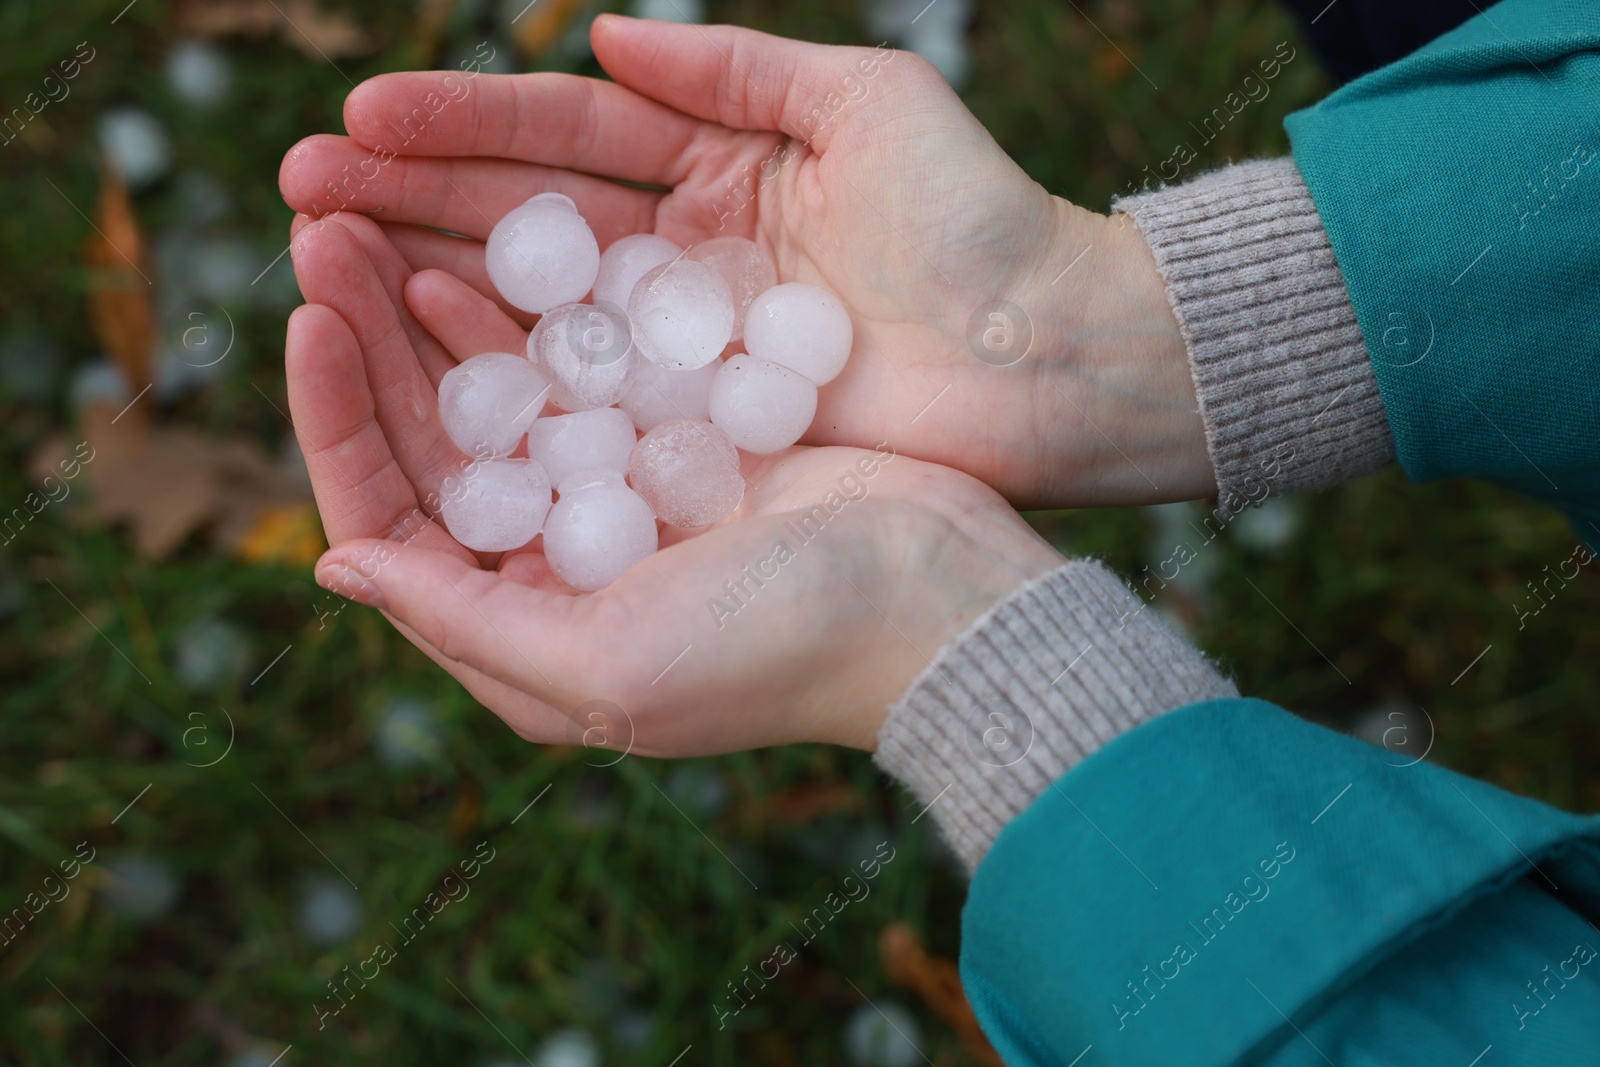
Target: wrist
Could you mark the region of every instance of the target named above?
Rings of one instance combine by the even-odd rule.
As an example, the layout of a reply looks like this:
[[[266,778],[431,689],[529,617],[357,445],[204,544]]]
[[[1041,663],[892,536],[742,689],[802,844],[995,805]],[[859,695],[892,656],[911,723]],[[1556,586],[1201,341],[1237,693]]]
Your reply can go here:
[[[1053,507],[1140,504],[1206,497],[1216,489],[1185,342],[1154,257],[1137,228],[1123,215],[1101,216],[1054,197],[1055,217],[1049,258],[1026,289],[1025,305],[1034,329],[1031,387],[1038,401],[1043,449],[1037,459],[1037,504]]]
[[[1065,558],[1020,518],[994,491],[973,480],[966,493],[944,495],[930,507],[906,505],[880,516],[877,547],[882,566],[904,573],[892,602],[876,605],[883,617],[869,610],[863,620],[879,646],[873,654],[854,658],[865,676],[852,679],[846,689],[861,698],[851,701],[852,712],[830,724],[824,741],[873,752],[889,708],[971,625],[1027,584],[1057,569]]]

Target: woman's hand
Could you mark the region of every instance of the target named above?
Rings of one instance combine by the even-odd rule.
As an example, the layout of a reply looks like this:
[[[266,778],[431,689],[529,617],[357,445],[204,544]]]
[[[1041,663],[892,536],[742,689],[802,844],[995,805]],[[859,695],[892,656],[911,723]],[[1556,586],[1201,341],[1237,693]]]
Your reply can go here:
[[[947,641],[1020,584],[1055,567],[1061,558],[992,491],[968,475],[882,450],[796,447],[771,457],[747,457],[745,499],[734,515],[702,533],[666,530],[665,547],[598,593],[575,595],[553,576],[537,548],[480,557],[458,544],[430,514],[448,478],[470,477],[470,462],[445,437],[436,414],[436,383],[457,357],[520,345],[524,332],[485,298],[441,271],[414,275],[377,225],[364,217],[343,214],[301,226],[293,242],[294,268],[308,303],[292,315],[286,344],[291,409],[331,547],[316,568],[321,585],[384,611],[400,630],[523,737],[541,743],[583,743],[656,756],[692,756],[805,740],[872,748],[886,709]]]
[[[287,202],[306,217],[342,210],[373,213],[413,269],[443,268],[492,298],[481,245],[497,218],[539,191],[571,195],[604,246],[629,232],[652,231],[685,245],[726,233],[751,237],[773,254],[782,280],[824,284],[850,305],[856,348],[846,372],[824,389],[807,443],[870,447],[887,440],[899,454],[954,466],[994,486],[1019,506],[1131,503],[1199,497],[1215,489],[1184,350],[1152,258],[1135,229],[1050,196],[1008,158],[932,67],[908,52],[804,44],[731,27],[687,26],[601,16],[591,33],[596,56],[617,83],[553,74],[499,76],[425,72],[379,76],[358,87],[345,102],[346,137],[310,137],[288,153],[279,179]]]

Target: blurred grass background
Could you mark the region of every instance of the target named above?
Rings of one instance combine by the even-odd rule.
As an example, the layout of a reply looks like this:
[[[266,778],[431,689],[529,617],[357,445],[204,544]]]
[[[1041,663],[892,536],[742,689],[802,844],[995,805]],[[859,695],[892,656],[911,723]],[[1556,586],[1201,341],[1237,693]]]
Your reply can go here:
[[[0,956],[0,1061],[33,1064],[121,1063],[200,1064],[310,1063],[587,1063],[669,1064],[777,1064],[844,1063],[846,1021],[870,999],[910,1009],[929,1060],[942,1066],[975,1062],[936,1014],[884,978],[876,937],[890,921],[908,921],[938,954],[955,956],[963,888],[927,821],[858,754],[806,748],[669,764],[533,748],[522,743],[369,611],[353,607],[334,616],[304,567],[244,566],[195,541],[159,566],[133,555],[120,532],[95,527],[79,494],[48,508],[0,552],[0,909],[18,908],[80,840],[98,857]],[[1571,556],[1576,537],[1557,516],[1482,485],[1411,486],[1393,472],[1243,517],[1205,548],[1159,602],[1254,693],[1415,756],[1431,741],[1431,759],[1568,808],[1600,809],[1597,735],[1600,583],[1585,573],[1518,629],[1527,589]],[[277,38],[220,43],[232,84],[207,107],[184,102],[164,70],[182,34],[172,8],[152,0],[78,3],[13,0],[0,9],[0,108],[14,108],[83,40],[97,51],[62,99],[1,150],[0,504],[7,513],[34,489],[27,458],[47,435],[74,423],[71,383],[101,354],[83,309],[91,280],[80,263],[97,186],[96,128],[110,109],[133,105],[156,117],[170,139],[171,167],[134,198],[169,295],[186,285],[231,313],[238,346],[210,375],[145,399],[169,421],[283,447],[282,319],[298,299],[286,260],[246,286],[284,248],[290,215],[275,191],[279,157],[301,135],[335,129],[349,81],[414,63],[418,14],[409,5],[331,2],[373,37],[371,54],[325,63]],[[978,5],[968,28],[967,100],[1004,146],[1049,190],[1098,208],[1186,140],[1200,151],[1188,174],[1226,159],[1285,152],[1282,116],[1328,89],[1301,37],[1282,10],[1257,0],[998,0]],[[1204,512],[1181,506],[1037,515],[1038,526],[1067,552],[1097,554],[1128,574],[1167,558]],[[711,1009],[745,965],[759,962],[881,840],[898,850],[863,901],[850,905],[724,1033]],[[878,43],[857,0],[710,3],[707,16],[828,43]],[[506,27],[520,6],[460,0],[444,30],[444,66],[492,40],[506,69],[594,69],[572,41],[514,65]],[[392,928],[484,840],[497,850],[464,899],[403,947]],[[1201,147],[1191,128],[1284,40],[1299,54],[1215,142]],[[312,1003],[386,940],[399,955],[320,1032]]]

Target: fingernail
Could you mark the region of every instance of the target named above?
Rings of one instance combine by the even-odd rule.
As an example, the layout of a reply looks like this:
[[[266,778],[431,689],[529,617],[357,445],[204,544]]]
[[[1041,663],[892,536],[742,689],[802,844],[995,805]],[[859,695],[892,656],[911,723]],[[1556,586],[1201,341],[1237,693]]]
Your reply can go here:
[[[332,564],[316,571],[316,580],[323,588],[361,604],[381,610],[387,610],[387,604],[380,590],[368,579],[356,570],[343,564]]]

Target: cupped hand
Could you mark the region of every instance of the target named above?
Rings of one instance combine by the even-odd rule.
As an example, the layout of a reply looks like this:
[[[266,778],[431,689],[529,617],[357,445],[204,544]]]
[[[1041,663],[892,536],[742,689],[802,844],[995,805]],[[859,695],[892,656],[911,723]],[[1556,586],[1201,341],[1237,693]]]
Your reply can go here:
[[[521,344],[523,330],[480,294],[440,271],[413,273],[377,225],[362,216],[338,215],[302,226],[292,243],[296,274],[308,302],[290,318],[286,357],[291,409],[331,546],[315,572],[321,585],[384,611],[403,633],[525,738],[542,743],[581,743],[644,755],[692,756],[800,741],[824,741],[872,749],[886,709],[946,642],[1019,585],[1061,561],[994,491],[965,474],[881,449],[799,446],[769,457],[747,457],[745,500],[732,516],[702,532],[667,531],[663,548],[599,592],[576,595],[552,575],[537,547],[482,557],[459,545],[434,516],[443,485],[470,465],[442,432],[436,413],[436,382],[458,357]]]
[[[650,231],[686,245],[725,233],[751,237],[773,254],[781,280],[824,284],[848,303],[857,344],[846,372],[824,389],[807,443],[871,447],[885,440],[900,454],[956,467],[994,486],[1019,506],[1135,503],[1198,497],[1215,489],[1183,347],[1152,258],[1134,228],[1050,196],[1010,160],[932,67],[908,52],[805,44],[732,27],[688,26],[602,16],[592,28],[594,52],[615,83],[551,73],[505,76],[431,72],[384,75],[363,83],[345,101],[347,137],[313,136],[290,150],[279,178],[287,202],[308,218],[343,210],[374,214],[412,269],[442,268],[495,300],[484,269],[482,242],[499,217],[540,190],[571,195],[604,246],[629,233]]]

